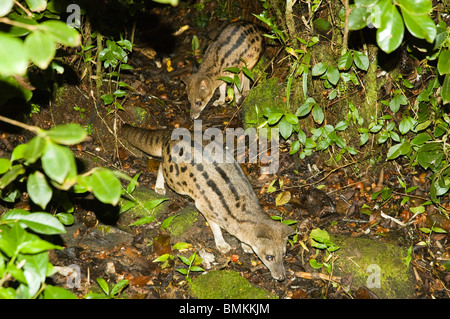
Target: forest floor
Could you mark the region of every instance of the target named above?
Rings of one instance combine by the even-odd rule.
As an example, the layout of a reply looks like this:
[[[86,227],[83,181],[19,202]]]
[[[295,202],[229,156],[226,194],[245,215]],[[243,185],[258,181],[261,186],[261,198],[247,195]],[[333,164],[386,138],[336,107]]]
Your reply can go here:
[[[412,283],[412,298],[450,298],[450,273],[443,265],[450,259],[449,238],[450,224],[433,205],[427,205],[424,213],[414,216],[409,208],[418,206],[426,201],[430,183],[426,173],[398,163],[382,163],[364,166],[364,171],[357,171],[354,166],[327,167],[329,153],[316,153],[302,161],[289,154],[289,144],[280,140],[280,168],[276,175],[260,176],[258,164],[242,165],[264,209],[268,214],[295,221],[299,236],[289,244],[284,262],[287,274],[286,281],[276,282],[255,255],[244,253],[236,239],[225,233],[225,238],[232,246],[231,252],[224,256],[215,247],[212,232],[200,214],[192,227],[179,238],[160,228],[162,221],[194,203],[191,199],[168,190],[169,201],[163,215],[151,223],[138,226],[129,226],[131,221],[118,214],[118,209],[97,203],[93,200],[75,199],[75,222],[61,240],[65,249],[51,253],[51,263],[62,268],[75,264],[81,268],[81,285],[71,290],[81,297],[93,290],[99,291],[95,279],[102,276],[111,286],[123,279],[130,280],[124,294],[127,298],[193,298],[190,281],[202,276],[202,272],[191,272],[188,278],[176,269],[187,268],[178,255],[188,257],[203,250],[205,256],[213,256],[214,260],[210,265],[204,263],[198,264],[208,272],[216,269],[236,271],[253,285],[260,287],[280,298],[377,298],[377,293],[365,284],[355,291],[349,289],[352,279],[333,270],[340,257],[334,252],[319,251],[312,247],[309,235],[312,229],[319,228],[327,231],[337,246],[344,245],[345,238],[364,238],[381,243],[389,243],[402,248],[410,258],[408,276]],[[47,129],[59,124],[74,122],[90,128],[91,134],[88,141],[72,148],[75,155],[87,166],[102,166],[119,169],[131,176],[141,173],[139,180],[140,187],[154,188],[158,162],[131,150],[125,145],[118,142],[114,124],[131,123],[148,128],[193,128],[185,88],[180,78],[192,74],[194,65],[191,43],[194,34],[200,39],[204,48],[226,23],[217,17],[211,19],[204,29],[192,27],[193,9],[183,5],[173,9],[157,5],[150,13],[153,18],[144,28],[137,25],[134,49],[128,60],[135,70],[123,72],[121,80],[134,87],[126,99],[121,101],[124,111],[109,112],[100,100],[94,100],[89,73],[82,78],[86,66],[74,54],[72,69],[79,78],[77,83],[66,85],[54,102],[32,115],[31,124]],[[235,106],[217,107],[210,105],[202,112],[203,127],[242,127],[242,122]],[[399,183],[398,177],[402,177],[409,186],[417,186],[406,206],[401,205],[405,190]],[[389,200],[372,199],[372,194],[387,186],[395,191]],[[11,134],[2,140],[14,146],[25,141],[20,134]],[[56,284],[67,288],[68,278],[58,273],[51,278]],[[287,190],[291,199],[282,205],[276,205],[276,197]],[[419,228],[430,228],[437,224],[448,233],[425,233]],[[187,250],[177,251],[172,246],[178,242],[188,242],[191,246]],[[174,256],[165,264],[153,261],[164,253]],[[312,268],[312,259],[326,263],[323,267]],[[192,26],[178,35],[172,35],[184,25]],[[214,12],[214,2],[209,2],[204,10]],[[138,123],[136,113],[141,111],[142,120]],[[449,198],[445,198],[442,205],[448,208]],[[274,70],[281,75],[285,70]],[[325,265],[331,265],[330,273]]]

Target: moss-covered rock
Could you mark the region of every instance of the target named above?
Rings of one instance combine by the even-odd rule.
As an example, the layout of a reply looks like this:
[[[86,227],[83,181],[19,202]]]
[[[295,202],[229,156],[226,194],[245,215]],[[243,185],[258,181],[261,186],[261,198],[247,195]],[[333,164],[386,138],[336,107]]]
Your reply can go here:
[[[124,212],[120,215],[119,224],[124,226],[128,226],[130,224],[138,218],[149,217],[153,217],[156,219],[164,213],[166,212],[170,201],[164,201],[159,205],[152,209],[148,209],[148,203],[153,200],[157,199],[168,198],[157,193],[152,189],[140,186],[135,189],[132,193],[121,198],[119,202],[119,205]],[[137,203],[130,209],[126,209],[129,205],[133,204],[131,202]]]
[[[256,87],[252,89],[242,105],[244,114],[244,128],[246,129],[250,127],[258,127],[268,120],[264,117],[262,115],[267,107],[273,107],[285,110],[287,104],[282,101],[282,97],[284,94],[284,86],[278,84],[279,79],[274,77],[270,79],[261,81]]]
[[[332,240],[341,247],[336,253],[339,257],[335,263],[336,274],[341,276],[352,273],[353,274],[352,291],[356,291],[360,286],[365,286],[382,298],[396,299],[397,298],[410,298],[414,296],[414,284],[409,265],[407,262],[408,253],[407,248],[401,247],[394,244],[366,238],[354,238],[350,237],[342,240],[336,239]]]
[[[193,205],[189,205],[179,212],[172,220],[167,228],[173,236],[177,237],[183,235],[186,231],[190,229],[196,221],[199,213],[197,209]]]
[[[259,287],[257,287],[251,284],[237,272],[222,270],[218,270],[209,272],[196,278],[192,281],[191,288],[192,294],[199,299],[277,299],[277,296]]]

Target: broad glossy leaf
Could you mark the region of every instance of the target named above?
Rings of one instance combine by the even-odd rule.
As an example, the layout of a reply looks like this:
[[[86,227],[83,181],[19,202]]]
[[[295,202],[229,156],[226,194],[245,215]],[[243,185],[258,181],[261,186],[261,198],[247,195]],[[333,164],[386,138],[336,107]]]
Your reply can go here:
[[[18,164],[13,166],[11,166],[13,167],[0,178],[0,189],[4,189],[20,175],[24,173],[25,173],[25,169],[22,164]]]
[[[61,21],[54,20],[44,21],[41,25],[40,23],[41,28],[51,36],[53,40],[58,42],[64,45],[71,46],[76,46],[81,43],[81,39],[80,35],[76,29],[70,27],[65,23]]]
[[[410,151],[411,147],[410,143],[406,141],[404,141],[404,142],[393,145],[388,151],[387,155],[387,159],[389,160],[394,159],[402,155],[405,155]]]
[[[53,194],[52,190],[49,186],[44,175],[40,171],[36,171],[28,176],[27,185],[27,191],[32,201],[43,209],[45,209],[48,203],[51,199]]]
[[[353,58],[352,53],[353,52],[349,51],[348,52],[341,56],[338,61],[338,68],[341,70],[346,70],[350,68],[351,67],[353,63]]]
[[[70,157],[73,157],[73,154],[66,147],[62,146],[49,142],[42,157],[42,166],[46,174],[52,179],[60,184],[62,184],[66,178],[69,172],[70,168]]]
[[[11,161],[5,158],[0,158],[0,174],[4,174],[5,173],[10,169],[11,165]]]
[[[427,40],[430,44],[434,41],[437,32],[435,23],[428,15],[424,14],[419,15],[402,7],[402,13],[404,21],[407,27],[411,34],[418,38]]]
[[[403,39],[404,33],[404,26],[402,17],[395,6],[391,2],[390,0],[384,0],[379,2],[380,4],[380,11],[381,16],[380,27],[377,31],[377,42],[381,49],[387,53],[390,53],[399,47]]]
[[[358,51],[356,51],[352,54],[354,55],[354,60],[355,64],[358,68],[362,70],[367,71],[369,66],[369,60],[367,56],[363,53]]]
[[[315,104],[312,110],[313,118],[316,123],[321,124],[323,122],[324,118],[324,114],[322,109],[319,105]]]
[[[47,0],[26,0],[30,10],[36,12],[41,12],[45,10],[47,6]]]
[[[450,50],[445,50],[440,53],[437,67],[440,74],[440,75],[449,74],[450,74]]]
[[[61,287],[46,285],[43,295],[44,299],[77,299],[77,297],[71,292]]]
[[[22,40],[18,38],[12,37],[5,33],[0,32],[0,48],[2,48],[0,51],[0,75],[12,75],[16,74],[21,75],[25,74],[28,66],[28,59],[24,47]]]
[[[398,3],[402,9],[404,8],[413,13],[419,15],[425,15],[429,13],[431,11],[432,7],[432,1],[430,0],[398,0]]]
[[[2,0],[0,3],[0,17],[7,15],[11,10],[14,4],[14,0]]]
[[[100,201],[114,205],[116,205],[119,200],[121,195],[121,191],[122,187],[120,182],[114,174],[109,170],[103,168],[94,171],[90,179],[88,179],[89,186],[94,194]]]
[[[24,44],[25,51],[29,59],[37,65],[40,69],[46,69],[55,56],[56,50],[56,46],[54,41],[48,35],[43,32],[38,30],[33,32],[26,37]]]
[[[291,135],[293,131],[293,125],[288,122],[287,121],[285,117],[283,117],[283,118],[279,123],[278,128],[279,126],[279,131],[281,135],[283,138],[288,139]]]
[[[35,136],[27,145],[26,149],[24,151],[24,157],[28,164],[29,163],[33,163],[37,161],[42,155],[46,146],[47,141],[42,137],[40,136]]]
[[[65,233],[66,231],[64,227],[57,218],[48,213],[41,212],[37,212],[31,213],[25,210],[21,209],[12,209],[5,214],[2,218],[2,220],[17,220],[31,228],[35,232],[48,235],[61,234]]]
[[[450,101],[450,74],[446,74],[444,80],[444,82],[441,89],[441,96],[444,104],[449,103]]]
[[[87,137],[87,133],[80,125],[73,123],[68,124],[60,125],[48,131],[47,135],[54,141],[61,144],[68,145],[76,144],[81,142]]]

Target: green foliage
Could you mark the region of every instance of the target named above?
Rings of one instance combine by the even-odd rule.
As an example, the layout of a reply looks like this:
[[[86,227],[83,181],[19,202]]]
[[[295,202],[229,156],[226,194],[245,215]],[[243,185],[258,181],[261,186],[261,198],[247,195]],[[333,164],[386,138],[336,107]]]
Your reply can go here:
[[[311,246],[317,249],[316,258],[310,259],[310,264],[313,268],[318,269],[322,268],[324,266],[326,267],[328,272],[330,273],[332,272],[333,252],[337,251],[340,247],[334,244],[331,240],[329,235],[327,231],[319,229],[313,229],[310,234]],[[326,255],[323,259],[322,263],[317,260],[318,255],[320,250],[325,250]]]
[[[87,299],[116,299],[120,298],[123,291],[129,285],[129,281],[127,280],[122,280],[117,283],[110,288],[107,282],[102,278],[97,278],[96,280],[102,291],[102,293],[96,293],[92,292],[88,293],[85,297]]]
[[[198,256],[195,251],[190,257],[186,257],[179,254],[178,253],[178,257],[187,268],[180,268],[176,269],[176,271],[186,276],[186,281],[190,282],[192,280],[189,276],[190,272],[202,272],[205,270],[199,266],[203,260]],[[175,256],[171,254],[167,253],[160,256],[152,261],[155,262],[162,263],[161,266],[162,269],[166,268],[170,266],[169,262],[174,260]],[[193,245],[183,242],[177,242],[172,248],[176,250],[183,251],[190,249]]]
[[[54,215],[43,211],[29,211],[22,209],[11,209],[0,218],[0,297],[7,298],[63,298],[74,297],[72,294],[60,288],[49,286],[44,282],[54,271],[48,260],[48,250],[63,248],[41,239],[38,235],[55,235],[65,233],[64,225],[73,224],[73,206],[68,197],[66,192],[82,193],[90,191],[102,202],[116,205],[121,195],[121,183],[113,172],[104,168],[96,168],[79,176],[74,156],[68,146],[82,142],[86,136],[86,131],[77,124],[65,124],[47,131],[34,127],[26,127],[38,134],[26,144],[19,145],[14,149],[10,159],[0,158],[0,199],[6,202],[14,202],[20,197],[21,189],[25,188],[32,203],[45,211],[50,205]],[[13,289],[16,281],[19,288]],[[32,234],[28,229],[37,234]]]
[[[0,9],[1,25],[8,27],[1,30],[7,30],[0,33],[0,47],[5,49],[0,50],[0,82],[3,85],[7,83],[12,86],[17,88],[27,102],[32,96],[32,91],[26,88],[22,87],[16,79],[17,75],[26,77],[31,65],[41,69],[46,69],[50,68],[54,73],[62,73],[64,70],[55,57],[57,48],[61,46],[77,46],[81,44],[81,38],[77,30],[69,26],[64,22],[59,20],[59,12],[45,0],[35,1],[25,1],[21,6],[13,0],[2,0],[0,3]],[[13,91],[5,92],[5,95],[1,89],[2,95],[0,99],[0,104],[13,97],[16,93]],[[24,10],[31,11],[28,15]]]
[[[418,0],[420,1],[408,0],[395,1],[387,0],[355,0],[350,14],[348,23],[350,30],[358,30],[368,26],[377,28],[377,42],[379,47],[384,51],[388,53],[392,52],[400,46],[404,37],[405,25],[409,32],[415,37],[420,39],[424,39],[432,44],[436,36],[436,26],[433,21],[428,15],[432,10],[432,2],[429,0]]]

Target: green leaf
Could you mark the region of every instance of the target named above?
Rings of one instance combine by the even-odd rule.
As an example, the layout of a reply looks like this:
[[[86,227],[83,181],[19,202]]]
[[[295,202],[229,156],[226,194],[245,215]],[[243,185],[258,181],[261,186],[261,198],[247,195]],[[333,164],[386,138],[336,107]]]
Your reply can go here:
[[[134,222],[129,225],[131,226],[135,226],[148,224],[154,221],[155,219],[155,217],[153,216],[145,216],[147,217],[143,217]]]
[[[291,113],[288,113],[284,116],[286,117],[286,121],[291,124],[296,125],[294,124],[298,124],[298,117],[295,115]]]
[[[394,159],[402,155],[406,155],[411,149],[411,146],[409,142],[405,141],[404,142],[397,144],[393,145],[388,151],[387,155],[387,159],[390,160]]]
[[[0,189],[4,189],[20,175],[24,173],[25,173],[25,168],[20,164],[16,164],[18,165],[11,166],[13,167],[0,178]]]
[[[129,281],[125,279],[123,279],[114,285],[111,291],[111,295],[114,295],[112,296],[119,294],[125,287],[129,285]]]
[[[164,254],[160,256],[153,260],[153,262],[164,262],[168,260],[170,256],[170,254],[166,253],[168,254]]]
[[[415,124],[416,124],[416,120],[409,116],[407,116],[403,118],[399,125],[399,129],[400,133],[404,135],[405,134],[414,128]]]
[[[322,62],[319,63],[315,65],[314,66],[312,70],[312,75],[315,76],[319,76],[325,73],[328,67],[326,63]]]
[[[427,133],[419,133],[412,141],[411,139],[411,144],[414,145],[421,145],[428,141],[432,139],[431,136]]]
[[[27,191],[32,201],[43,209],[45,209],[48,203],[51,199],[53,194],[52,190],[49,186],[44,175],[40,171],[36,171],[29,175],[27,182]]]
[[[181,269],[177,269],[175,270],[181,273],[181,274],[186,275],[188,274],[188,270],[183,268],[179,268]]]
[[[56,51],[56,47],[55,43],[48,35],[41,31],[35,31],[26,37],[24,44],[24,48],[27,55],[30,60],[35,63],[38,67],[42,69],[46,69],[55,56]]]
[[[437,67],[440,75],[449,74],[450,74],[450,50],[445,50],[440,53]]]
[[[70,150],[66,147],[55,144],[51,142],[48,143],[44,153],[42,157],[42,166],[46,174],[52,179],[60,184],[62,184],[66,178],[69,172],[70,168],[70,162],[73,155]]]
[[[187,249],[192,248],[192,245],[188,243],[184,242],[179,242],[174,245],[173,244],[173,249],[179,250],[183,250]]]
[[[47,135],[54,141],[61,144],[67,145],[71,145],[79,143],[83,141],[87,137],[87,133],[85,129],[79,125],[74,123],[60,125],[48,131],[47,130]]]
[[[192,266],[190,269],[190,271],[198,272],[202,272],[205,271],[202,267],[198,266]]]
[[[353,62],[353,57],[351,51],[348,51],[348,52],[341,56],[338,61],[338,68],[341,70],[346,70],[350,68],[352,66]]]
[[[408,103],[408,102],[405,95],[403,94],[396,94],[389,103],[389,106],[392,112],[396,113],[400,108],[401,105],[407,105]]]
[[[324,114],[322,108],[317,104],[315,104],[312,110],[313,118],[316,123],[320,124],[323,122],[324,118]]]
[[[11,155],[11,162],[24,158],[24,153],[27,146],[27,144],[18,144],[20,145],[16,146]]]
[[[191,261],[186,257],[180,255],[178,256],[181,261],[186,265],[189,266],[191,263]]]
[[[2,0],[4,1],[0,2],[0,17],[7,15],[11,10],[14,4],[14,0]]]
[[[47,241],[38,238],[34,240],[30,241],[25,244],[20,248],[20,252],[23,254],[35,254],[54,249],[58,249],[61,250],[62,248],[61,246],[55,245]]]
[[[7,34],[0,32],[0,48],[9,48],[6,50],[4,49],[0,50],[0,75],[14,75],[16,74],[21,75],[25,74],[28,67],[28,59],[24,47],[22,40],[18,38],[12,37]]]
[[[47,142],[43,137],[39,136],[35,136],[31,141],[27,143],[27,147],[24,151],[24,158],[27,162],[28,163],[33,163],[37,161],[42,155],[45,149]]]
[[[408,30],[412,33],[411,34],[417,38],[427,40],[430,44],[434,41],[437,32],[435,23],[433,21],[427,14],[417,14],[408,10],[408,9],[403,6],[401,6],[404,21]]]
[[[358,68],[362,70],[367,71],[369,67],[369,60],[367,56],[363,53],[358,51],[354,51],[354,60],[355,64]]]
[[[104,203],[115,205],[117,204],[120,198],[122,189],[120,181],[116,177],[109,169],[101,168],[94,171],[91,176],[88,180],[88,185],[94,194],[98,199]]]
[[[48,213],[40,212],[29,213],[28,211],[21,209],[12,209],[5,214],[2,218],[2,220],[17,220],[26,225],[31,229],[36,232],[41,234],[50,235],[61,234],[66,233],[65,228],[57,218]]]
[[[77,299],[77,297],[71,292],[61,287],[54,286],[50,285],[46,285],[45,290],[44,288],[43,295],[44,299]]]
[[[326,73],[327,79],[331,84],[336,85],[339,80],[340,76],[339,70],[335,67],[333,66],[329,66]]]
[[[312,98],[307,98],[307,99],[297,110],[295,114],[296,116],[301,117],[306,115],[310,113],[312,108],[316,103],[316,101]]]
[[[399,47],[403,39],[404,33],[404,26],[402,18],[396,7],[392,4],[391,0],[382,0],[378,2],[380,10],[380,27],[377,31],[376,38],[377,38],[377,42],[380,48],[387,53],[390,53]]]
[[[270,125],[274,125],[274,124],[278,123],[281,118],[282,116],[283,118],[284,113],[272,113],[268,118],[268,122]]]
[[[366,27],[368,19],[371,13],[367,10],[367,7],[357,6],[351,5],[352,9],[348,20],[348,24],[349,30],[358,30],[363,28]]]
[[[109,105],[109,104],[113,103],[114,99],[114,96],[111,94],[105,94],[101,96],[101,98],[103,101],[105,105]]]
[[[289,123],[286,119],[286,117],[282,117],[284,118],[279,122],[278,128],[279,126],[279,131],[281,135],[284,139],[288,139],[291,135],[293,131],[293,125]],[[270,125],[270,122],[269,123]]]
[[[446,74],[444,80],[441,90],[441,96],[444,104],[446,104],[450,102],[450,74]]]
[[[11,167],[11,161],[5,158],[0,158],[0,174],[3,174],[7,172]]]
[[[26,0],[26,2],[28,5],[31,11],[36,12],[40,12],[44,11],[47,7],[47,0]]]
[[[76,29],[70,27],[65,23],[61,21],[55,20],[49,20],[40,24],[40,28],[49,34],[53,39],[53,40],[58,42],[64,45],[71,46],[76,46],[80,45],[81,41],[80,35]]]
[[[324,264],[322,263],[317,262],[317,260],[316,259],[312,259],[308,262],[310,262],[310,266],[314,268],[314,269],[318,269],[322,268]]]
[[[99,285],[103,291],[106,295],[109,295],[109,287],[107,283],[103,278],[99,277],[96,280]]]
[[[57,213],[56,216],[63,225],[68,226],[73,224],[74,222],[74,217],[72,213]]]

